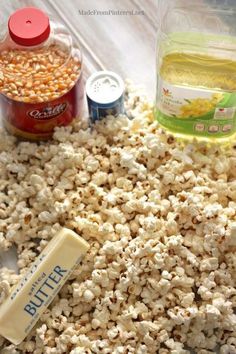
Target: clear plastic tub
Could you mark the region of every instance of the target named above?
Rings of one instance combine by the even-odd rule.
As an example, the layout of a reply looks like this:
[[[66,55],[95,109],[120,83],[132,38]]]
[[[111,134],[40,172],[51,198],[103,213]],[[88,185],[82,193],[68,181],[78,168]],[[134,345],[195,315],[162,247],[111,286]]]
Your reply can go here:
[[[236,2],[228,1],[178,1],[159,0],[159,27],[157,47],[157,81],[156,104],[156,116],[161,126],[175,134],[186,137],[197,137],[201,139],[225,139],[229,142],[230,136],[234,138],[236,131],[236,26],[235,22],[236,10]]]
[[[74,43],[68,30],[60,23],[50,18],[39,9],[30,7],[17,10],[2,27],[0,42],[0,104],[4,126],[13,134],[23,138],[36,140],[47,139],[51,137],[56,126],[68,125],[81,112],[84,93],[81,74],[82,68],[81,52],[78,46]]]

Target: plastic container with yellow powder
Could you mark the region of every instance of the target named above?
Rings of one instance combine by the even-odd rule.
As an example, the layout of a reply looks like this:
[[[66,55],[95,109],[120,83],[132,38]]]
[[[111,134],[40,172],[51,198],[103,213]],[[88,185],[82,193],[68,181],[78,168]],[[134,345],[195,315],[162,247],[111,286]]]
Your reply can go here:
[[[236,2],[212,0],[205,2],[197,0],[191,1],[180,0],[175,1],[159,0],[159,27],[157,51],[157,83],[156,106],[156,117],[161,126],[178,135],[191,137],[195,136],[204,139],[222,139],[232,137],[236,134],[236,7]]]

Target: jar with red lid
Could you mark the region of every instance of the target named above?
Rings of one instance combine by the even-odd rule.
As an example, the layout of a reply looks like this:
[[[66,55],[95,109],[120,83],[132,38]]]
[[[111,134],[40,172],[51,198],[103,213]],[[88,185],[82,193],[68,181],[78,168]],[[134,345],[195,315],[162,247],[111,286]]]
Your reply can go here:
[[[60,23],[48,17],[46,13],[37,8],[27,7],[18,10],[9,17],[7,29],[0,39],[0,106],[4,125],[9,132],[19,137],[34,140],[43,140],[51,137],[56,126],[66,126],[76,117],[80,115],[82,109],[84,93],[82,77],[82,60],[80,48],[74,42],[68,30]]]

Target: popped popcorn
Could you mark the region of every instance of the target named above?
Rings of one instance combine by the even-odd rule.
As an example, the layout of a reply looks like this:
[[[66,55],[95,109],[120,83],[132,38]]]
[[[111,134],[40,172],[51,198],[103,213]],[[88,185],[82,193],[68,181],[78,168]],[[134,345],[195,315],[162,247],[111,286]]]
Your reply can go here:
[[[9,283],[5,280],[4,280],[0,282],[0,304],[3,303],[3,302],[7,297],[10,293],[10,288]]]
[[[79,269],[75,269],[67,282],[42,316],[32,333],[17,347],[0,337],[0,353],[69,354],[164,354],[215,353],[218,346],[220,354],[236,354],[236,316],[234,312],[236,305],[235,271],[236,265],[235,247],[236,243],[236,150],[202,143],[191,143],[183,144],[165,132],[153,121],[152,106],[141,90],[128,82],[126,93],[126,108],[131,120],[124,116],[115,118],[111,116],[96,123],[92,130],[86,123],[74,120],[72,126],[56,128],[53,140],[49,143],[18,142],[4,131],[0,132],[0,248],[3,252],[13,245],[17,248],[19,275],[7,268],[0,268],[0,298],[5,299],[10,287],[17,283],[37,256],[61,226],[72,228],[90,243],[90,249]]]

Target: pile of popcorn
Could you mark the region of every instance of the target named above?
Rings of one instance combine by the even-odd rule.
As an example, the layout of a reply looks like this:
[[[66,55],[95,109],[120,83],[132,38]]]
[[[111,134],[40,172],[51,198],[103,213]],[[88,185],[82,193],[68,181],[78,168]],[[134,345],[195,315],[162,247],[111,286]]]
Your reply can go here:
[[[7,268],[0,269],[0,300],[4,301],[11,287],[18,282],[34,260],[61,226],[70,228],[86,239],[91,247],[81,264],[73,273],[28,337],[17,347],[0,336],[0,354],[32,353],[39,354],[183,354],[191,353],[204,354],[216,353],[227,354],[236,353],[236,286],[236,149],[194,142],[182,143],[160,129],[153,119],[152,106],[140,89],[127,83],[126,106],[129,117],[108,117],[91,128],[85,122],[75,121],[72,126],[56,129],[53,141],[45,143],[18,142],[2,130],[0,137],[0,250],[5,251],[15,244],[18,254],[19,274]]]

